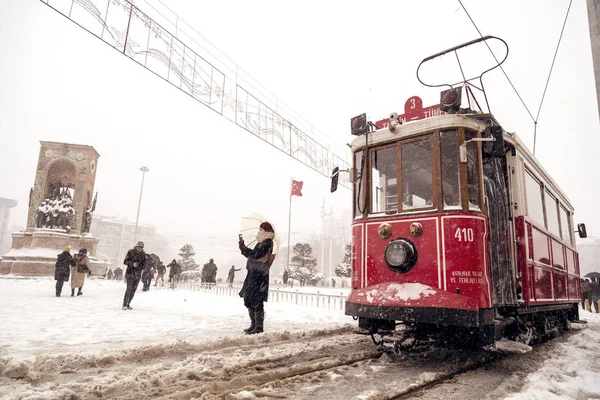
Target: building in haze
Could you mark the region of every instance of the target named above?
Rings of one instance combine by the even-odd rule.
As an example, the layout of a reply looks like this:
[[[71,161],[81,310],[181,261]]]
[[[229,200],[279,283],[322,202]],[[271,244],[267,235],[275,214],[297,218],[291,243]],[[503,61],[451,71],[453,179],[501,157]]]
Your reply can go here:
[[[8,229],[8,225],[10,220],[10,209],[17,205],[17,201],[12,199],[0,198],[0,255],[5,253],[9,251],[11,247],[11,240],[10,233]]]
[[[90,231],[99,241],[97,250],[100,256],[109,262],[113,271],[116,267],[124,265],[122,263],[128,250],[133,248],[134,242],[135,223],[122,218],[114,217],[99,216],[93,215]],[[165,265],[168,263],[168,255],[174,252],[169,250],[169,245],[167,239],[156,233],[156,227],[152,225],[138,224],[136,241],[143,241],[145,245],[144,252],[157,254]]]

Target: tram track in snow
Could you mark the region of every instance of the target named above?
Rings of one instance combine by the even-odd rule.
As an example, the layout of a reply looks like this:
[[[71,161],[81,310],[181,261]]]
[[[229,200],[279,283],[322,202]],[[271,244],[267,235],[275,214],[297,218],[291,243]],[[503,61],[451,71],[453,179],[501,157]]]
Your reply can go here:
[[[39,357],[28,364],[29,372],[9,380],[3,372],[0,385],[10,387],[10,391],[19,395],[3,397],[7,399],[40,398],[43,393],[52,392],[53,398],[110,399],[242,399],[246,398],[325,399],[407,399],[415,397],[426,398],[428,392],[442,389],[445,383],[474,370],[480,370],[502,358],[503,354],[458,348],[428,345],[395,355],[384,353],[374,346],[369,337],[354,334],[349,326],[336,329],[308,331],[300,333],[274,332],[252,337],[245,336],[229,337],[203,343],[178,343],[167,345],[156,345],[97,354],[71,354]]]
[[[138,399],[143,392],[143,398],[218,398],[246,387],[265,384],[269,382],[312,373],[358,362],[379,355],[370,342],[353,334],[350,326],[332,329],[308,331],[299,333],[277,332],[262,335],[229,337],[205,343],[176,342],[169,345],[155,345],[96,354],[66,354],[50,356],[40,356],[35,359],[0,365],[1,385],[12,388],[13,393],[42,393],[49,390],[64,397],[76,393],[86,399]],[[22,398],[16,395],[8,398]]]
[[[416,396],[422,397],[424,393],[428,390],[446,382],[458,376],[466,373],[489,365],[501,358],[503,356],[496,353],[488,353],[488,357],[482,359],[476,360],[453,371],[437,376],[430,381],[423,382],[418,384],[412,385],[396,392],[391,393],[380,399],[399,400],[404,400],[412,398]]]

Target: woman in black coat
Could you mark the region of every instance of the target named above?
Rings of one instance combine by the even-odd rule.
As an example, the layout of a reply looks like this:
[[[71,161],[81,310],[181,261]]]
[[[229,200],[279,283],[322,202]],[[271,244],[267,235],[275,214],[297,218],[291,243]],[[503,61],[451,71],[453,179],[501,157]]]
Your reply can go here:
[[[58,255],[55,267],[56,293],[56,297],[60,297],[62,290],[64,282],[69,280],[70,271],[70,267],[75,265],[75,259],[71,256],[69,247],[64,248],[62,253]]]
[[[260,227],[257,237],[257,243],[253,250],[245,246],[243,239],[240,240],[239,247],[243,256],[247,258],[247,274],[240,292],[240,297],[244,297],[244,304],[248,309],[251,322],[251,326],[243,331],[247,334],[255,334],[263,332],[264,322],[264,302],[268,300],[269,280],[269,270],[273,260],[273,241],[275,234],[272,225],[267,222],[263,222]]]

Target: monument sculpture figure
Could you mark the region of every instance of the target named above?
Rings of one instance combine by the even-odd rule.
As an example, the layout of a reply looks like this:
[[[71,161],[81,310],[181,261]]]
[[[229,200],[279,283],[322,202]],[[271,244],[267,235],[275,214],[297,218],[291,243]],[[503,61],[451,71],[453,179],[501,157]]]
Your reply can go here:
[[[82,230],[82,233],[89,233],[91,225],[92,219],[92,215],[95,210],[97,199],[97,191],[93,201],[91,205],[87,207],[85,213],[84,226]]]

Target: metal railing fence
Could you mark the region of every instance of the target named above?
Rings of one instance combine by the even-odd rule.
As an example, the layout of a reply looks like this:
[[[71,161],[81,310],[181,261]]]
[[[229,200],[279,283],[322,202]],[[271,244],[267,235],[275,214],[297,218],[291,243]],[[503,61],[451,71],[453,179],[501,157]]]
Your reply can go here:
[[[269,290],[269,302],[292,304],[301,306],[316,307],[339,310],[344,310],[345,306],[346,294],[342,293],[338,294],[308,293],[297,290],[293,291],[287,288],[276,287]],[[157,286],[158,289],[167,290],[183,290],[192,292],[209,293],[222,296],[238,297],[243,284],[237,283],[232,284],[222,283],[215,284],[211,283],[189,282],[165,282],[163,286]]]

